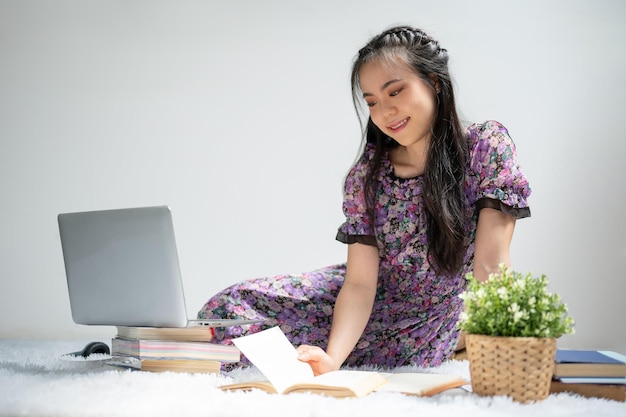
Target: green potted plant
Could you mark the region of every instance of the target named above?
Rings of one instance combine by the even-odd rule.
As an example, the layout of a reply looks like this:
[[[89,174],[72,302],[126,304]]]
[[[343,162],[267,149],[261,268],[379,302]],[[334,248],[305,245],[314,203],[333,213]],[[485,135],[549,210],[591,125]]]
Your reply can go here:
[[[574,332],[574,322],[559,295],[548,291],[548,280],[546,276],[534,277],[530,273],[525,275],[500,264],[500,271],[481,283],[471,273],[467,275],[468,284],[466,290],[460,295],[466,305],[458,320],[458,326],[466,335],[466,345],[473,391],[480,395],[507,395],[520,403],[544,399],[548,396],[553,369],[557,337]]]

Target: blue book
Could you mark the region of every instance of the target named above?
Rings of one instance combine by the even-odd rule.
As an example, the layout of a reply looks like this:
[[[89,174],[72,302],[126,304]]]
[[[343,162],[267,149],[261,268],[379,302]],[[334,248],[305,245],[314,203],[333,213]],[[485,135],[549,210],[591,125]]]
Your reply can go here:
[[[614,351],[582,350],[576,350],[558,349],[555,356],[555,360],[554,377],[560,379],[570,377],[578,378],[583,377],[604,378],[608,377],[613,378],[626,378],[626,356]],[[624,382],[617,381],[613,383],[619,384]]]

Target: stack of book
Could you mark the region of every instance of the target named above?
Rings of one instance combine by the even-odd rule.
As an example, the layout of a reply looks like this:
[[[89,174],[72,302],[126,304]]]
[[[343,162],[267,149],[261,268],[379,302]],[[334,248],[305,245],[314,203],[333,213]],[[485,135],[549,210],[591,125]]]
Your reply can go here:
[[[212,343],[213,331],[211,327],[202,326],[178,328],[129,327],[117,326],[117,334],[112,340],[111,365],[126,367],[147,371],[160,372],[164,371],[198,373],[219,373],[222,363],[231,363],[240,361],[241,354],[238,348],[232,345],[225,345]]]
[[[626,401],[626,356],[622,354],[612,351],[584,350],[572,350],[558,349],[556,353],[553,380],[551,386],[551,392],[569,392],[588,397],[606,398],[618,401]]]

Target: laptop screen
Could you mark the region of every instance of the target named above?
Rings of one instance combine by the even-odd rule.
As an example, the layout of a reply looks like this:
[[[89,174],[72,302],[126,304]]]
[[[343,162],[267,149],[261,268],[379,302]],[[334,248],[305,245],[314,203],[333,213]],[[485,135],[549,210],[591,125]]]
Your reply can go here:
[[[59,214],[58,221],[72,316],[75,323],[89,325],[111,325],[165,327],[183,327],[187,325],[187,315],[170,208],[166,206],[146,207]]]

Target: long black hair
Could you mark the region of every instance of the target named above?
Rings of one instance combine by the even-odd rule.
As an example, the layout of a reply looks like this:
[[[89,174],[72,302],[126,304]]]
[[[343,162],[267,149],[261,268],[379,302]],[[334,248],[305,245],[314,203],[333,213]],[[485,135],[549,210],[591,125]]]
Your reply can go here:
[[[436,272],[447,275],[457,273],[462,265],[466,247],[465,212],[465,201],[463,187],[467,154],[467,142],[457,114],[452,83],[448,68],[448,52],[440,47],[438,42],[419,29],[408,26],[399,26],[387,30],[372,39],[359,52],[353,64],[351,79],[353,102],[359,115],[361,96],[359,74],[364,64],[377,60],[389,63],[404,63],[436,92],[436,112],[431,130],[431,138],[423,177],[424,185],[423,189],[427,218],[428,257]],[[365,192],[368,214],[373,226],[375,198],[379,187],[378,175],[384,153],[398,146],[397,142],[382,132],[369,117],[364,128],[365,142],[375,144],[375,152],[365,179]]]

